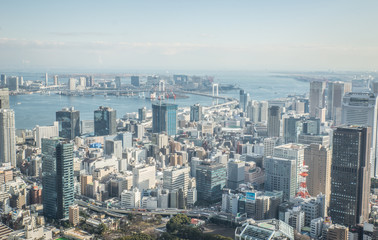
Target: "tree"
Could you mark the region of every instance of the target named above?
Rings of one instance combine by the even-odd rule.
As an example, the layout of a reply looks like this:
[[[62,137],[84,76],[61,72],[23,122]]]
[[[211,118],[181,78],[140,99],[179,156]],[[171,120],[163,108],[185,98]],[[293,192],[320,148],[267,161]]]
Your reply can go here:
[[[158,240],[178,240],[179,238],[174,235],[173,235],[169,233],[165,232],[161,234],[158,238]]]
[[[171,218],[166,225],[167,232],[172,233],[179,230],[182,226],[191,224],[190,223],[190,218],[187,216],[183,214],[177,214],[177,215]]]
[[[218,234],[214,235],[216,234],[204,234],[204,238],[202,239],[207,240],[232,240],[232,238],[223,236]]]
[[[139,234],[134,234],[130,236],[119,238],[119,240],[153,240],[153,238],[149,235],[142,233],[137,233]]]

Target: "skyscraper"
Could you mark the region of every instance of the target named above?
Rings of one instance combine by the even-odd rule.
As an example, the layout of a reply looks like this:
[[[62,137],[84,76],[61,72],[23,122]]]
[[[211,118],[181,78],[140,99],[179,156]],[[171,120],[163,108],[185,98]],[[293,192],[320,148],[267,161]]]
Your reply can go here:
[[[290,143],[283,145],[277,146],[274,148],[273,155],[275,157],[293,160],[295,160],[296,172],[295,179],[297,182],[297,186],[296,191],[298,191],[300,186],[300,180],[299,175],[301,172],[301,168],[304,164],[304,151],[306,146],[302,144],[296,144]]]
[[[74,78],[69,78],[68,85],[69,90],[72,91],[76,90],[76,79]]]
[[[216,202],[222,199],[222,190],[225,186],[227,177],[226,166],[222,164],[218,163],[202,163],[201,165],[197,166],[196,171],[196,182],[198,197],[199,200],[203,200],[209,202]]]
[[[48,73],[45,73],[45,86],[48,86]]]
[[[280,124],[281,114],[281,110],[279,106],[272,106],[268,108],[268,127],[267,125],[268,131],[268,137],[279,137],[280,135]]]
[[[153,129],[152,127],[153,133],[156,133],[167,132],[168,135],[175,135],[177,130],[177,111],[178,105],[174,104],[164,103],[160,103],[162,104],[152,104],[153,118]]]
[[[0,109],[8,109],[9,107],[9,92],[7,88],[3,88],[5,89],[0,89]]]
[[[48,218],[57,219],[67,218],[69,215],[69,206],[74,205],[74,182],[73,159],[73,144],[65,141],[59,138],[42,139],[42,174],[43,196],[43,208],[44,216]]]
[[[371,180],[370,175],[370,166],[369,161],[370,151],[371,131],[371,127],[347,126],[341,126],[334,131],[333,138],[332,170],[331,175],[331,190],[330,209],[329,213],[334,223],[341,224],[347,226],[353,226],[357,224],[362,223],[368,220],[369,212],[369,197]]]
[[[144,108],[139,108],[138,111],[138,120],[141,122],[146,120],[146,107],[142,107]]]
[[[338,82],[329,82],[328,84],[327,105],[327,118],[333,120],[334,120],[336,126],[340,124],[341,122],[341,108],[344,94],[351,91],[351,84],[349,83],[337,81]]]
[[[330,183],[331,175],[332,152],[329,147],[325,147],[319,144],[311,144],[305,148],[305,152],[304,156],[305,162],[308,167],[307,187],[310,195],[315,196],[321,193],[325,194],[327,203],[327,207],[330,199],[331,187]]]
[[[378,176],[377,161],[377,129],[378,107],[378,99],[376,95],[372,93],[364,93],[350,92],[345,94],[343,98],[342,109],[342,116],[341,123],[348,125],[355,125],[368,126],[372,128],[370,145],[371,149],[370,155],[371,171],[372,177]]]
[[[10,77],[7,80],[7,85],[9,89],[9,90],[14,91],[18,91],[19,87],[19,81],[18,77],[14,76]]]
[[[290,159],[274,157],[267,157],[264,162],[265,172],[265,182],[264,186],[266,191],[272,191],[276,190],[279,191],[283,191],[283,197],[286,201],[295,196],[298,184],[297,183],[297,168],[295,159]]]
[[[100,106],[99,109],[94,111],[94,127],[95,135],[98,136],[111,135],[116,134],[116,126],[117,128],[116,121],[116,110],[113,109],[109,107],[106,107]]]
[[[58,79],[58,75],[54,75],[54,85],[58,85],[59,84]]]
[[[131,85],[138,87],[140,86],[140,83],[139,76],[131,76]]]
[[[310,116],[312,117],[316,117],[316,114],[319,108],[324,108],[325,106],[325,94],[326,82],[322,81],[313,81],[311,82],[310,83],[310,97],[309,95],[310,101]]]
[[[16,152],[15,129],[15,115],[13,110],[9,109],[0,109],[0,163],[11,163],[11,165],[15,167],[16,165]]]
[[[244,113],[247,109],[247,105],[249,101],[249,93],[247,93],[243,90],[240,90],[240,99],[239,106],[240,104],[240,108]]]
[[[227,177],[227,187],[231,189],[236,189],[238,188],[240,184],[243,184],[245,180],[245,162],[243,161],[235,160],[233,159],[228,162],[228,166],[227,171],[228,172]]]
[[[80,135],[80,112],[74,109],[74,107],[70,107],[72,108],[64,108],[60,111],[56,111],[56,119],[59,123],[59,136],[63,138],[69,139],[71,140]]]
[[[291,116],[288,118],[284,118],[283,121],[283,126],[284,130],[283,132],[284,142],[287,143],[293,143],[297,142],[299,134],[303,131],[302,130],[301,118]]]
[[[1,74],[1,81],[0,85],[5,86],[3,87],[7,86],[7,78],[5,74]]]
[[[190,107],[190,121],[193,122],[197,122],[201,120],[202,120],[202,106],[199,104],[195,104]]]
[[[171,167],[164,169],[163,174],[163,189],[166,189],[170,191],[182,189],[186,196],[186,193],[189,187],[189,183],[190,177],[189,175],[190,171],[190,167],[186,166],[181,166],[183,167]]]
[[[116,89],[121,89],[121,77],[117,76],[116,75],[115,80]]]

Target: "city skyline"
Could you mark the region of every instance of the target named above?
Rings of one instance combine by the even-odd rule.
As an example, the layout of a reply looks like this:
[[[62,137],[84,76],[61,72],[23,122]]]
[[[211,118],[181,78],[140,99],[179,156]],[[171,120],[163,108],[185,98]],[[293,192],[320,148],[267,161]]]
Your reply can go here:
[[[11,70],[42,70],[40,71],[79,69],[114,70],[248,70],[299,70],[303,71],[330,70],[376,70],[378,61],[378,36],[369,26],[378,20],[374,10],[378,5],[376,1],[365,1],[361,3],[349,1],[322,1],[314,3],[293,1],[283,3],[278,1],[266,2],[240,1],[233,3],[225,1],[211,1],[190,3],[167,1],[149,1],[135,2],[113,1],[109,4],[98,1],[86,1],[74,2],[22,1],[22,3],[8,2],[2,5],[3,13],[0,17],[0,49],[2,53],[0,60],[0,68]]]

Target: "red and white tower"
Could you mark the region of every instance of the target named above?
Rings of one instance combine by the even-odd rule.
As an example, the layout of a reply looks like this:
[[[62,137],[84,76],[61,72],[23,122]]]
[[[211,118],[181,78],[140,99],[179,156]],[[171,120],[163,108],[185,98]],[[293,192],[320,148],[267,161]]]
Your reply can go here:
[[[304,198],[308,198],[311,197],[309,193],[308,193],[306,181],[306,177],[308,176],[308,166],[304,164],[306,163],[304,162],[303,161],[303,166],[299,169],[301,170],[298,177],[300,182],[298,194],[297,192],[296,197]]]

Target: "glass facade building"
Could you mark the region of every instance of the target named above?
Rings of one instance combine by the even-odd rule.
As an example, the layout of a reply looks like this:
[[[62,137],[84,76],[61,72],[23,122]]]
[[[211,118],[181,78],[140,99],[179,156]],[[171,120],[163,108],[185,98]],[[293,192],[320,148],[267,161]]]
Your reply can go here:
[[[333,149],[331,171],[331,188],[330,209],[329,213],[334,223],[349,226],[353,226],[367,221],[369,216],[369,197],[371,180],[370,175],[370,166],[369,161],[370,151],[371,127],[347,126],[343,126],[338,128],[334,131],[333,140]]]
[[[204,163],[196,167],[196,182],[198,197],[199,200],[210,202],[216,202],[222,200],[222,191],[226,184],[227,176],[227,170],[225,165],[218,163]]]
[[[56,137],[57,138],[46,139],[42,139],[42,164],[43,208],[44,216],[53,219],[61,219],[69,217],[69,206],[74,205],[74,182],[73,159],[73,144],[64,141],[63,139]]]
[[[94,127],[95,135],[98,136],[112,135],[116,134],[117,127],[116,122],[116,110],[113,109],[109,107],[104,107],[100,106],[99,109],[94,111]]]
[[[72,108],[64,108],[60,111],[56,112],[56,119],[59,123],[59,135],[60,137],[72,140],[73,139],[77,136],[80,136],[80,112],[71,107]]]
[[[0,109],[8,109],[9,107],[9,92],[7,88],[3,89],[0,89]]]
[[[175,135],[177,130],[177,113],[178,105],[174,104],[163,103],[159,104],[152,104],[153,116],[153,133],[156,133],[167,132],[168,135]]]

